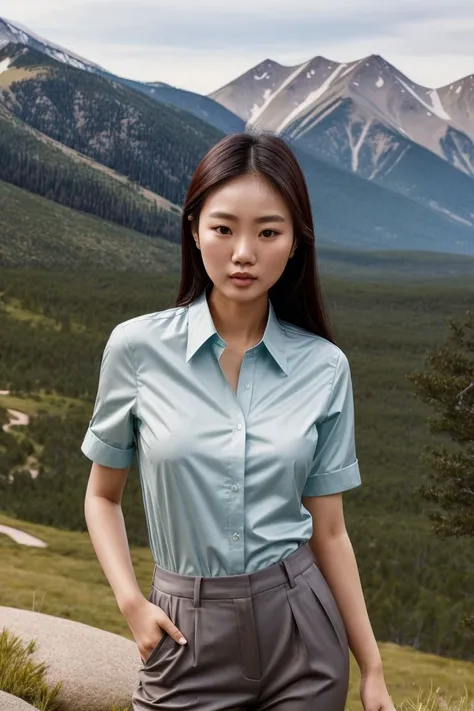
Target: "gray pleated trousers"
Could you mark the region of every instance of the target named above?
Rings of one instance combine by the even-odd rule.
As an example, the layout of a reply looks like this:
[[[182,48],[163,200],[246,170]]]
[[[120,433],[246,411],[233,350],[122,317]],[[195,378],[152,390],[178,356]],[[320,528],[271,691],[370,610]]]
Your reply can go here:
[[[149,601],[160,606],[183,633],[189,643],[182,646],[165,632],[139,671],[138,685],[133,694],[132,711],[192,709],[200,711],[344,711],[349,685],[350,659],[346,630],[335,600],[307,544],[303,545],[280,562],[248,574],[210,577],[180,575],[155,565]]]

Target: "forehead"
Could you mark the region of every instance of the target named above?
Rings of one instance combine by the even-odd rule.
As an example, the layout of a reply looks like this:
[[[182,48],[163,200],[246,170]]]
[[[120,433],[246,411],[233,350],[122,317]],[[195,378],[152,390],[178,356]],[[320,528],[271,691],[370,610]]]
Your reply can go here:
[[[278,189],[263,176],[257,175],[246,175],[234,178],[215,188],[207,197],[203,205],[203,210],[207,213],[217,210],[233,213],[236,217],[257,216],[269,212],[277,212],[289,219],[290,213],[285,201]]]

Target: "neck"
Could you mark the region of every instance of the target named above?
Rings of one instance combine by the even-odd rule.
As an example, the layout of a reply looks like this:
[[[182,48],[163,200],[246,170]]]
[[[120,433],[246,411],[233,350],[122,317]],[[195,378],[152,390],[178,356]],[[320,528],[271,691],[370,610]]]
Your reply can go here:
[[[207,297],[210,312],[219,335],[225,342],[245,349],[251,347],[260,341],[265,331],[268,315],[268,292],[248,302],[240,302],[227,297],[212,287]]]

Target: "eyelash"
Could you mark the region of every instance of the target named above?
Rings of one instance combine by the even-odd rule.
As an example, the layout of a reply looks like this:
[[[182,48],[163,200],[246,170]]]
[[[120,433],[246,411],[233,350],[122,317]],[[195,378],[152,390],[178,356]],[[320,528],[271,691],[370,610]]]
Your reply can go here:
[[[263,231],[263,232],[267,232],[269,231],[274,233],[274,235],[278,235],[281,234],[281,233],[275,230],[268,228],[264,230]],[[216,231],[221,227],[228,229],[225,225],[219,225],[217,226],[210,229],[212,229],[215,231]],[[221,236],[228,236],[221,233],[217,233]],[[269,239],[271,238],[266,238]]]

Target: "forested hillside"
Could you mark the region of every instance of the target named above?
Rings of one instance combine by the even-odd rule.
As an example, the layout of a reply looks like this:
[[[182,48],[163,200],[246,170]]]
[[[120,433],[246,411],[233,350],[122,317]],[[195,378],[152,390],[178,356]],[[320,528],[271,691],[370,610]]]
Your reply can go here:
[[[149,235],[159,236],[175,242],[180,240],[180,209],[158,198],[150,199],[145,197],[138,186],[117,179],[101,169],[97,163],[94,167],[56,146],[41,134],[25,126],[21,120],[4,114],[0,118],[0,179],[6,181],[71,208],[92,214]]]
[[[141,274],[174,273],[180,268],[180,246],[159,237],[145,235],[114,223],[64,206],[18,187],[0,180],[0,266],[12,268],[26,268],[64,270],[73,273],[85,270],[112,269],[118,271],[134,271]],[[31,277],[25,274],[25,281]]]
[[[0,50],[0,57],[14,53],[13,68],[27,70],[17,81],[14,76],[3,92],[3,102],[9,111],[43,133],[111,168],[179,205],[182,201],[193,170],[204,153],[224,135],[220,132],[189,113],[154,100],[135,90],[104,78],[64,65],[34,50],[8,45]],[[4,76],[4,82],[8,82],[8,70]]]

